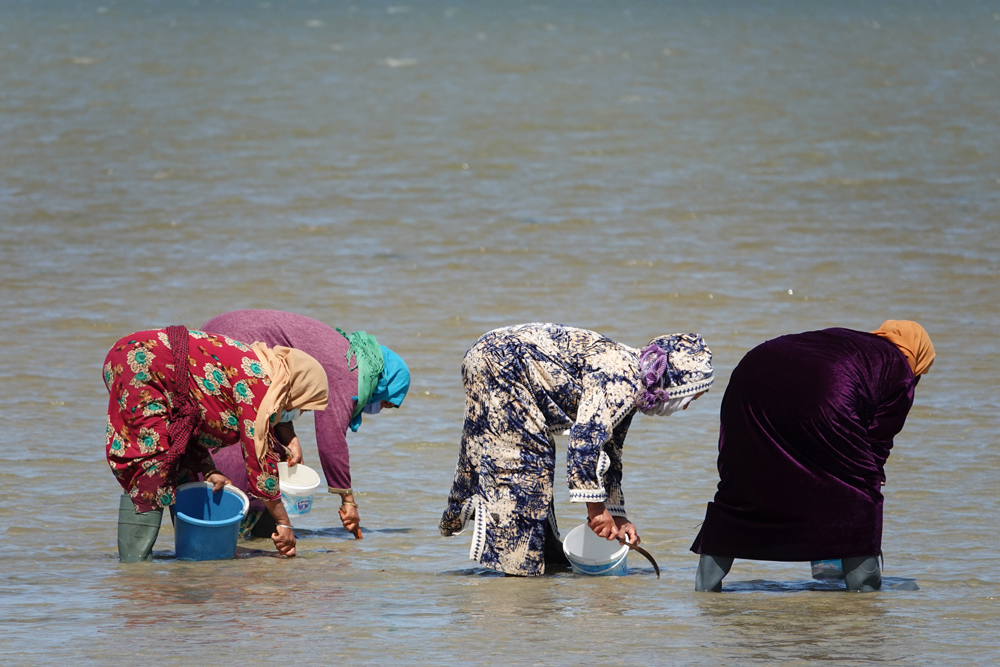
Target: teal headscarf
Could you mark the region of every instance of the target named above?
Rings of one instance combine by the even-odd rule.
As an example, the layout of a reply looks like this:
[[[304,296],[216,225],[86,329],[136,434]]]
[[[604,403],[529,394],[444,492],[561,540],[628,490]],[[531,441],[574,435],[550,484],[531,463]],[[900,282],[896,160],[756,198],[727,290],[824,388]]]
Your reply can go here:
[[[350,347],[346,356],[350,367],[350,359],[353,354],[358,372],[358,395],[354,397],[356,403],[349,426],[353,432],[357,432],[362,420],[362,410],[368,405],[388,401],[399,407],[408,392],[410,381],[410,373],[402,358],[387,347],[379,345],[374,337],[364,332],[355,332],[349,335],[338,329],[350,342]]]
[[[348,351],[345,355],[349,371],[357,369],[358,373],[358,395],[354,397],[356,401],[356,406],[351,417],[356,417],[370,401],[371,396],[375,393],[379,379],[384,369],[384,361],[381,348],[374,336],[369,335],[363,331],[354,332],[349,335],[337,327],[338,332],[350,342]],[[350,365],[352,355],[355,360],[354,366]]]

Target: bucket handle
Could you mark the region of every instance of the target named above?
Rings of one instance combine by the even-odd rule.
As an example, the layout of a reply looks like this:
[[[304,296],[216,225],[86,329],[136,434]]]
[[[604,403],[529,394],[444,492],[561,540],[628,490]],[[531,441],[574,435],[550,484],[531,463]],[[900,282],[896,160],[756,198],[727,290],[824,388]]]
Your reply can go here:
[[[652,565],[656,574],[657,578],[660,578],[660,570],[654,558],[644,549],[627,541],[622,537],[617,537],[618,542],[629,547],[630,550],[636,551],[645,557]]]

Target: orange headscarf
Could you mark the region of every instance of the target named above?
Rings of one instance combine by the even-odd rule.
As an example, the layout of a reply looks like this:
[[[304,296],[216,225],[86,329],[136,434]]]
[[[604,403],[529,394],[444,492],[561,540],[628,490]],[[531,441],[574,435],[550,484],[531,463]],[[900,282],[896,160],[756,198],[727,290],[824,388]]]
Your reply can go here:
[[[931,340],[925,329],[918,323],[906,320],[887,320],[879,328],[871,333],[885,338],[896,345],[903,352],[915,376],[927,373],[935,357],[935,351]]]
[[[271,450],[269,438],[272,417],[284,410],[324,410],[328,403],[328,380],[325,371],[316,359],[302,351],[282,346],[271,348],[260,342],[254,342],[250,347],[257,356],[271,383],[260,404],[254,424],[254,441],[257,459],[262,463]]]

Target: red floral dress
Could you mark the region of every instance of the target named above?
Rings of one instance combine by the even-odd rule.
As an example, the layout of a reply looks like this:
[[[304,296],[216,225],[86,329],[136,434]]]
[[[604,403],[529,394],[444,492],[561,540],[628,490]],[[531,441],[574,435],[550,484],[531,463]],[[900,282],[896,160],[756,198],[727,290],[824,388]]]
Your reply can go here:
[[[175,470],[169,470],[162,464],[168,450],[167,433],[170,412],[173,406],[174,361],[165,328],[134,333],[119,340],[110,350],[104,363],[104,380],[110,395],[107,425],[106,450],[108,463],[119,482],[140,512],[171,505],[176,501],[176,487],[179,481],[193,481],[214,468],[210,452],[222,447],[240,444],[246,464],[250,495],[267,500],[280,497],[275,456],[270,453],[262,465],[258,460],[253,437],[257,410],[270,384],[257,356],[247,345],[222,336],[190,330],[188,357],[191,377],[188,390],[201,409],[201,420]]]

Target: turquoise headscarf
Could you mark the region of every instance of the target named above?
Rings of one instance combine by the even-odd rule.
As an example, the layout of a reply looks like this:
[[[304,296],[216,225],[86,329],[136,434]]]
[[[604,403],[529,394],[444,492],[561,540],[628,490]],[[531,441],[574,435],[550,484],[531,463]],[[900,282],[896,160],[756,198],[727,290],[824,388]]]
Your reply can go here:
[[[350,424],[352,432],[357,432],[362,420],[361,410],[367,405],[387,401],[397,406],[401,405],[408,391],[410,384],[410,373],[407,366],[400,356],[385,346],[380,346],[381,355],[383,360],[383,369],[378,378],[377,384],[367,400],[363,405],[359,400]]]

